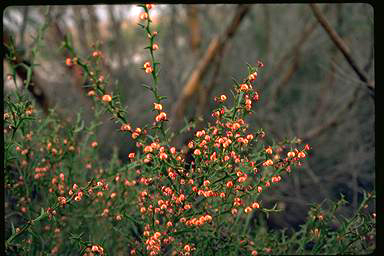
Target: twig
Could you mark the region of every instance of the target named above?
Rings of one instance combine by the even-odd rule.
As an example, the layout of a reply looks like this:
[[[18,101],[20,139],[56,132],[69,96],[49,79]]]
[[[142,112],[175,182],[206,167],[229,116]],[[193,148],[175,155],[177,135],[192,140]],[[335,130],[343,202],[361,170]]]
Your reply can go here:
[[[271,94],[271,99],[268,103],[269,107],[273,108],[278,98],[281,93],[282,89],[293,77],[299,66],[300,53],[300,49],[298,48],[297,48],[294,56],[293,63],[289,66],[280,82],[272,89]]]
[[[180,96],[174,106],[172,110],[173,115],[173,119],[171,122],[171,126],[177,128],[178,121],[181,120],[186,108],[188,101],[191,97],[197,90],[199,86],[200,82],[206,74],[214,58],[228,41],[235,33],[241,22],[249,10],[250,6],[248,5],[239,5],[233,18],[232,21],[222,35],[216,35],[211,41],[207,50],[202,58],[198,63],[184,87],[182,91]]]
[[[200,26],[198,16],[198,10],[197,5],[193,4],[194,5],[189,5],[186,7],[187,15],[187,24],[189,28],[190,32],[189,36],[190,41],[190,45],[192,52],[196,52],[199,48],[201,44],[202,39]]]
[[[316,4],[309,4],[314,14],[318,21],[327,33],[333,42],[342,53],[345,58],[357,75],[362,82],[366,85],[369,90],[371,96],[374,100],[375,94],[375,89],[374,82],[369,80],[367,76],[363,70],[358,66],[356,62],[351,55],[350,50],[344,41],[337,33],[332,27],[326,19],[319,8]]]
[[[359,92],[359,88],[355,88],[353,92],[353,94],[344,106],[333,116],[323,123],[323,125],[319,126],[308,131],[305,135],[301,137],[304,140],[308,140],[320,135],[321,134],[329,128],[334,126],[337,125],[340,120],[340,117],[349,109],[350,109],[353,104],[357,98]]]
[[[317,25],[317,23],[312,23],[311,25],[307,26],[299,39],[284,55],[280,60],[277,65],[264,75],[262,80],[261,82],[261,86],[265,85],[270,78],[276,73],[283,68],[283,67],[289,59],[291,55],[292,54],[297,52],[297,49],[301,48],[303,44],[304,44],[315,29]]]
[[[20,47],[24,48],[25,31],[26,30],[28,17],[29,12],[29,8],[30,7],[26,6],[23,11],[23,19],[22,24],[20,30]]]
[[[203,113],[206,107],[206,105],[207,101],[211,94],[213,89],[217,83],[221,67],[221,65],[224,53],[224,48],[223,48],[215,59],[215,68],[213,74],[212,79],[210,83],[206,88],[205,90],[202,90],[199,104],[196,111],[197,122],[196,127],[199,127],[202,122],[200,121],[203,116]]]

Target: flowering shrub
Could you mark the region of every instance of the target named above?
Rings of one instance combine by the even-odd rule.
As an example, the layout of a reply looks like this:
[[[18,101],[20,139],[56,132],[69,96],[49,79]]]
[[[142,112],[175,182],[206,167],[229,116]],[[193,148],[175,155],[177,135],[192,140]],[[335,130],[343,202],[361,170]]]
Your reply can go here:
[[[8,254],[23,255],[50,253],[54,255],[73,254],[90,255],[183,255],[253,255],[268,253],[278,254],[293,253],[348,252],[374,246],[374,217],[360,213],[344,223],[339,231],[329,228],[333,222],[333,215],[343,201],[324,211],[319,205],[310,211],[308,220],[300,231],[288,239],[284,233],[259,233],[252,222],[254,215],[260,212],[268,213],[279,211],[276,206],[270,209],[265,207],[260,199],[261,193],[266,193],[280,182],[307,158],[310,151],[310,145],[301,145],[297,138],[270,145],[263,142],[266,134],[262,129],[252,133],[244,118],[252,113],[252,106],[260,100],[260,93],[255,87],[255,81],[264,64],[260,61],[254,66],[249,65],[247,78],[240,82],[234,81],[233,106],[227,105],[228,96],[224,94],[214,98],[218,105],[212,113],[215,122],[196,132],[185,149],[179,149],[169,144],[171,135],[167,127],[168,115],[161,102],[167,98],[158,94],[159,63],[155,60],[155,53],[159,46],[156,42],[157,32],[152,30],[150,15],[151,4],[144,4],[140,25],[148,38],[148,50],[151,58],[142,65],[143,72],[152,77],[153,85],[143,85],[153,93],[153,123],[142,127],[136,127],[129,122],[118,95],[108,89],[109,77],[101,71],[100,63],[104,54],[96,47],[88,58],[78,56],[69,39],[62,46],[72,54],[63,61],[69,66],[78,65],[89,82],[87,95],[93,99],[95,110],[95,117],[90,126],[85,127],[80,114],[75,123],[62,123],[53,111],[43,119],[31,100],[24,94],[8,95],[5,101],[4,125],[5,147],[5,169],[6,222],[11,224],[11,229],[6,236],[5,248]],[[113,120],[120,125],[120,131],[136,142],[137,150],[128,155],[129,163],[123,165],[118,162],[116,154],[107,165],[98,160],[97,152],[98,144],[95,135],[101,112],[107,110],[111,115]],[[367,193],[362,205],[367,205],[375,196]],[[354,226],[357,221],[362,221],[362,225]],[[15,79],[15,73],[8,78]]]

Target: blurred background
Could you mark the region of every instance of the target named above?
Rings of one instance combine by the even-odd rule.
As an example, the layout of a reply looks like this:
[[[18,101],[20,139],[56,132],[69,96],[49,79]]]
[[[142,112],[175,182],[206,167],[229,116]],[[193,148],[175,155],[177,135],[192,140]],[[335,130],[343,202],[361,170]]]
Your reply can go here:
[[[296,227],[304,221],[310,203],[320,203],[326,198],[337,199],[342,192],[350,203],[343,213],[347,216],[355,210],[362,196],[362,189],[370,191],[374,189],[375,171],[374,96],[374,54],[373,7],[367,4],[318,4],[316,10],[321,16],[317,17],[309,4],[270,4],[238,5],[229,4],[205,5],[157,5],[150,11],[154,29],[158,32],[159,50],[155,53],[160,65],[159,89],[161,95],[168,96],[163,106],[170,117],[169,123],[173,131],[194,120],[197,128],[211,121],[210,113],[215,107],[213,97],[224,93],[229,96],[233,84],[232,79],[241,80],[247,75],[247,63],[254,65],[261,59],[265,66],[260,73],[254,86],[261,91],[261,101],[253,106],[255,113],[247,119],[253,129],[264,128],[269,144],[287,138],[298,137],[313,147],[309,161],[263,196],[264,205],[271,206],[276,202],[285,212],[271,215],[267,222],[270,227]],[[54,106],[63,120],[74,120],[76,112],[82,112],[87,123],[93,118],[90,100],[82,86],[84,82],[78,69],[66,67],[65,62],[68,53],[60,49],[65,36],[70,35],[79,56],[87,57],[95,43],[100,43],[104,58],[103,63],[105,76],[109,78],[111,88],[118,88],[131,123],[137,128],[153,121],[153,95],[140,84],[151,84],[150,77],[141,70],[144,61],[149,60],[148,52],[144,48],[148,43],[146,36],[137,24],[141,8],[134,5],[84,5],[68,6],[9,6],[3,11],[3,42],[12,35],[15,39],[20,59],[28,62],[37,32],[46,21],[47,28],[41,49],[36,57],[31,93],[43,110]],[[129,136],[116,132],[118,128],[106,113],[98,133],[100,154],[106,161],[111,157],[113,150],[117,150],[121,161],[126,162],[128,153],[134,150],[134,144]],[[324,20],[347,48],[347,53],[364,77],[359,76],[338,45],[333,42],[324,27]],[[4,59],[4,93],[16,89],[6,78],[10,71]],[[180,148],[192,132],[175,137],[173,144]],[[191,81],[192,74],[197,75],[198,79]],[[24,74],[19,74],[19,84]]]

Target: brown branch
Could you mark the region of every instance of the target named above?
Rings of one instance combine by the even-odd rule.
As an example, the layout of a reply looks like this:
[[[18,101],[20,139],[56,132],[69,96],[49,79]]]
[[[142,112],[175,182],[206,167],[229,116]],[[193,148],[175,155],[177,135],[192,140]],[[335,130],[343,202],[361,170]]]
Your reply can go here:
[[[303,136],[300,138],[305,141],[309,140],[322,134],[328,129],[336,126],[340,122],[341,118],[352,106],[355,102],[358,96],[359,90],[358,88],[355,88],[351,97],[350,98],[338,112],[327,120],[321,123],[323,124],[310,130]]]
[[[283,77],[277,86],[275,86],[271,93],[271,99],[268,104],[270,108],[274,106],[277,100],[281,93],[283,87],[291,80],[295,73],[298,69],[299,65],[299,61],[300,55],[299,49],[297,49],[297,51],[295,54],[294,59],[292,63],[288,68]]]
[[[59,48],[63,41],[68,30],[63,24],[60,26],[59,21],[62,15],[58,15],[52,19],[51,26],[51,30],[49,30],[51,39],[55,45]],[[77,88],[83,93],[87,93],[89,89],[82,86],[88,81],[84,81],[84,78],[81,66],[73,65],[75,66],[66,66],[66,70],[70,73],[72,84]],[[87,47],[82,49],[83,52],[89,52],[90,47],[88,45],[88,41],[86,38],[87,31],[84,23],[77,30],[81,31],[84,36],[83,40],[82,47]],[[86,6],[88,11],[92,13],[88,15],[92,16],[91,21],[92,24],[90,29],[92,35],[97,36],[97,32],[92,30],[94,30],[93,26],[97,26],[97,17],[92,17],[94,13],[92,15],[93,6]],[[111,68],[103,57],[101,60],[103,66],[103,70],[107,73],[111,73]],[[69,50],[65,48],[62,49],[63,58],[70,57],[71,55]],[[92,40],[94,43],[97,40]],[[75,51],[78,53],[80,51]],[[91,98],[87,97],[89,100]],[[78,7],[74,8],[77,9]]]
[[[338,55],[334,54],[331,58],[331,66],[327,76],[321,86],[318,95],[317,99],[316,106],[313,111],[313,115],[316,117],[323,114],[324,113],[324,109],[328,103],[329,102],[325,102],[326,94],[333,90],[333,86],[335,81],[335,75],[336,67],[338,64]]]
[[[339,50],[340,50],[347,61],[362,82],[365,83],[370,92],[370,95],[374,98],[375,93],[374,82],[369,80],[365,72],[361,69],[353,58],[351,52],[349,48],[344,41],[331,26],[319,8],[316,4],[309,4],[314,14],[318,21],[327,33],[328,35]]]
[[[200,90],[201,91],[201,95],[199,99],[199,103],[197,107],[196,114],[196,126],[198,130],[202,124],[204,111],[205,111],[207,102],[212,92],[214,87],[217,83],[224,53],[224,48],[215,59],[215,63],[214,68],[212,79],[208,86],[204,89]]]
[[[28,87],[28,91],[32,94],[36,101],[42,108],[45,114],[48,114],[50,106],[51,105],[45,92],[43,88],[40,84],[36,82],[35,75],[37,74],[33,73]],[[18,52],[15,53],[16,57],[11,60],[7,59],[8,62],[15,67],[16,74],[20,77],[23,83],[28,79],[27,69],[23,66],[19,64],[23,64],[29,67],[31,66],[30,62],[22,57]],[[4,53],[3,58],[10,54],[9,49],[5,46],[9,46],[11,41],[7,30],[3,30],[3,45]]]
[[[122,38],[123,38],[121,31],[121,22],[115,19],[114,10],[114,6],[112,5],[108,5],[109,23],[110,21],[111,26],[111,30],[114,32],[113,39],[116,48],[115,53],[115,55],[117,55],[118,62],[119,64],[119,68],[123,68],[123,60],[124,46],[122,42]]]
[[[309,37],[313,32],[317,26],[317,22],[316,24],[315,22],[310,25],[306,27],[298,40],[290,49],[290,50],[285,53],[276,66],[275,66],[263,76],[263,78],[261,82],[262,86],[266,84],[267,82],[274,74],[279,72],[285,65],[287,61],[288,61],[292,54],[296,53],[303,45],[307,40]]]
[[[189,28],[190,32],[190,43],[192,51],[192,52],[196,52],[200,45],[202,40],[201,33],[201,31],[198,16],[198,10],[196,5],[188,5],[186,9],[187,13],[187,24]]]
[[[76,24],[76,31],[77,37],[79,41],[79,47],[83,53],[88,51],[88,44],[86,36],[85,21],[82,12],[83,6],[75,5],[77,6],[72,6],[72,9],[74,13],[74,17]]]
[[[227,28],[222,35],[216,35],[211,41],[208,48],[202,58],[198,63],[196,67],[193,71],[189,79],[186,83],[179,97],[172,110],[173,116],[172,114],[173,119],[170,125],[174,128],[177,128],[178,121],[182,120],[188,101],[194,94],[198,90],[200,82],[204,77],[209,69],[214,58],[222,49],[229,39],[233,36],[250,7],[249,5],[238,5],[236,12],[230,24]]]
[[[89,18],[90,23],[89,21],[90,30],[92,38],[92,41],[95,42],[99,37],[98,22],[99,24],[98,18],[95,12],[95,7],[92,5],[86,5],[85,7],[87,11]]]
[[[266,56],[268,63],[271,61],[271,52],[272,54],[271,47],[271,25],[271,19],[270,10],[268,5],[262,5],[263,9],[264,20],[265,24],[265,38],[266,52]]]
[[[47,35],[50,39],[50,43],[58,48],[60,47],[65,37],[67,29],[66,27],[62,25],[60,26],[59,22],[61,18],[61,13],[52,18],[50,29],[47,31]],[[80,67],[76,65],[70,66],[65,65],[65,68],[68,72],[70,76],[71,81],[71,85],[74,85],[81,93],[88,92],[87,88],[83,87],[84,80],[82,72]],[[71,56],[70,51],[64,48],[61,51],[63,60],[66,58]],[[86,33],[82,30],[82,34]],[[64,64],[64,61],[60,61]],[[82,42],[85,43],[87,42]],[[82,49],[85,50],[87,49]]]
[[[21,26],[20,31],[20,47],[24,47],[25,37],[25,33],[27,25],[27,23],[29,12],[29,8],[27,5],[23,10],[23,17]]]
[[[313,114],[317,117],[323,114],[325,105],[326,107],[326,102],[324,101],[326,93],[330,91],[332,91],[332,87],[334,83],[335,79],[336,66],[338,66],[339,51],[335,48],[331,48],[330,50],[330,54],[332,55],[330,59],[331,66],[327,76],[325,80],[322,84],[320,88],[320,91],[317,100],[316,106],[314,109]],[[344,22],[344,19],[342,13],[342,5],[337,5],[336,12],[336,22],[337,20],[336,27],[341,28]]]

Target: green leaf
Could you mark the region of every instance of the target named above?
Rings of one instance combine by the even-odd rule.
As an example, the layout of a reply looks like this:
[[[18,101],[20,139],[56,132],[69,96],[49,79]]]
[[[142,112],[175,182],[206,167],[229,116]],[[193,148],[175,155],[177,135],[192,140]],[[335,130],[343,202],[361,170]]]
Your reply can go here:
[[[148,85],[144,84],[141,84],[142,86],[151,91],[153,91],[153,88]]]
[[[13,222],[11,222],[11,226],[12,234],[16,233],[16,232]]]
[[[74,133],[77,133],[83,130],[84,126],[84,120],[82,120],[80,124],[80,126],[76,127],[76,130],[75,128]]]

